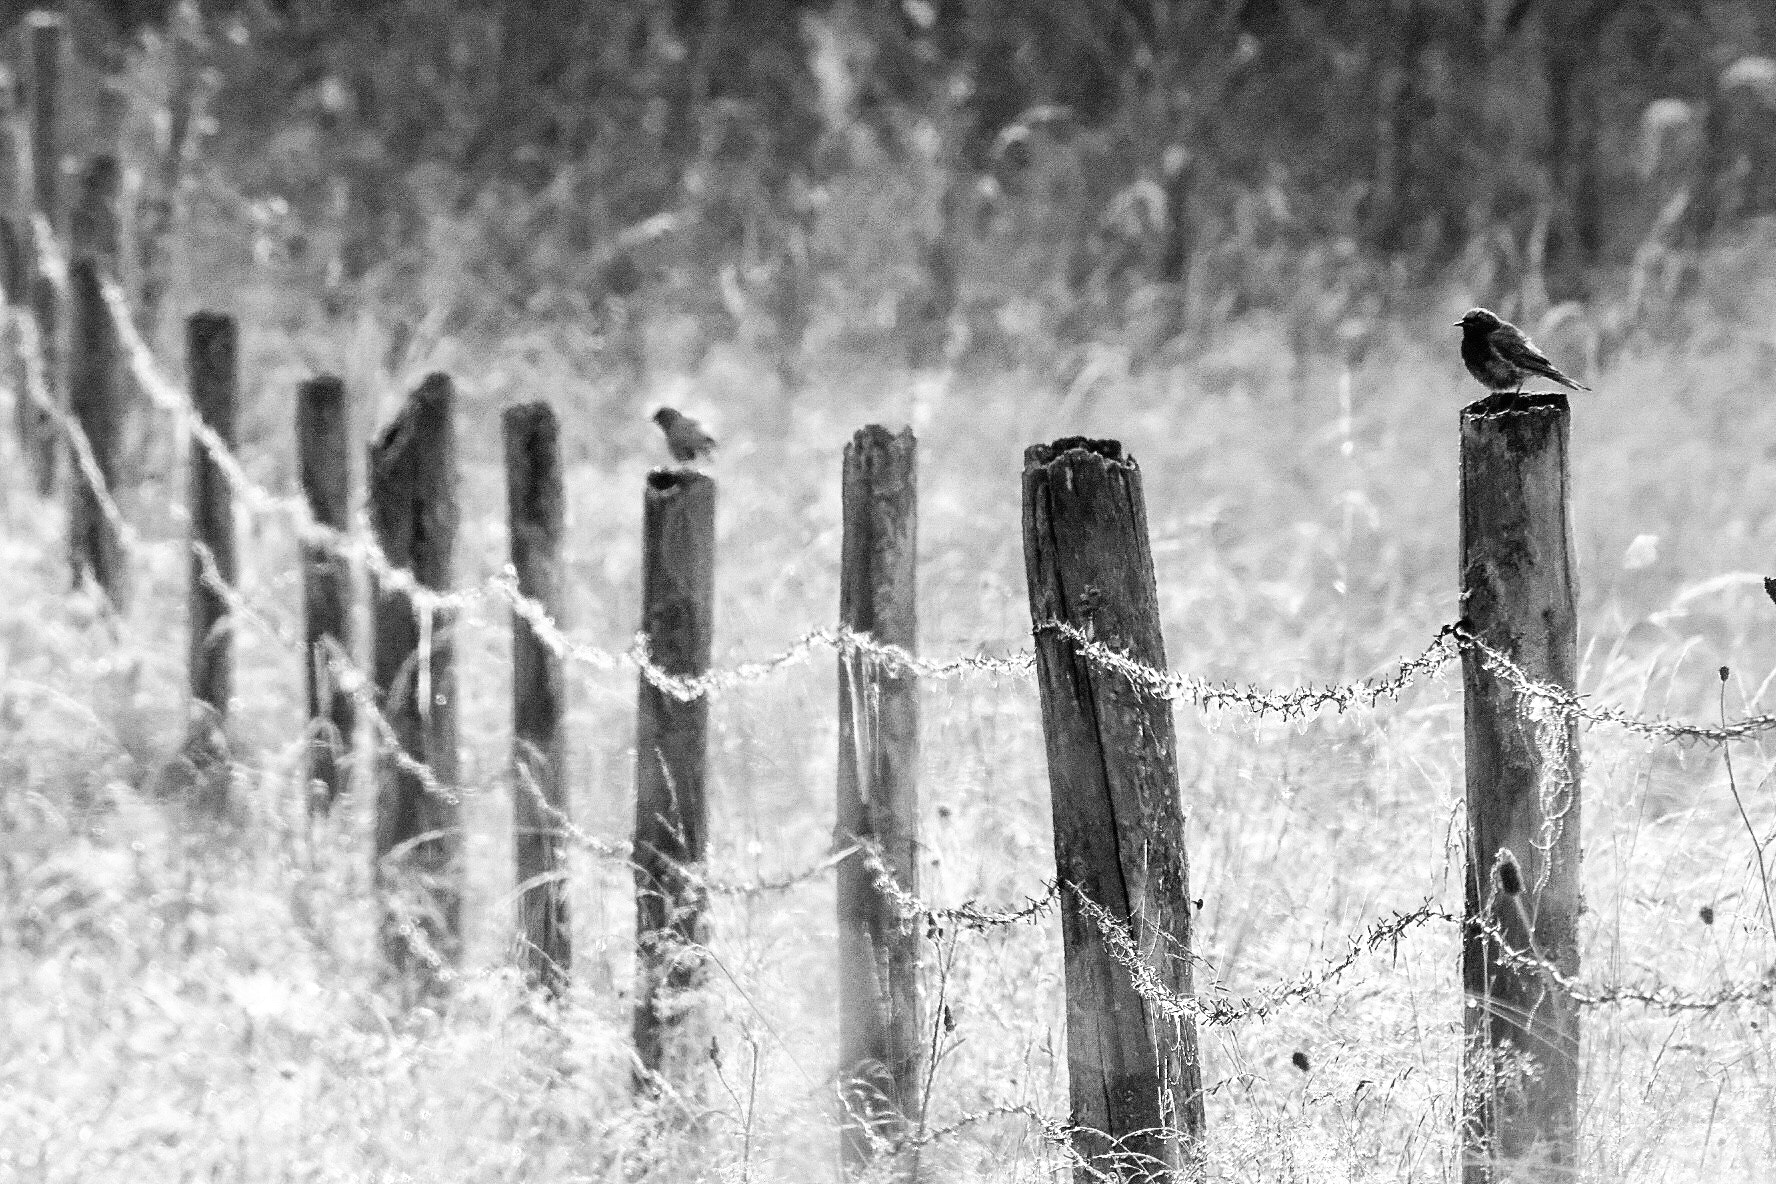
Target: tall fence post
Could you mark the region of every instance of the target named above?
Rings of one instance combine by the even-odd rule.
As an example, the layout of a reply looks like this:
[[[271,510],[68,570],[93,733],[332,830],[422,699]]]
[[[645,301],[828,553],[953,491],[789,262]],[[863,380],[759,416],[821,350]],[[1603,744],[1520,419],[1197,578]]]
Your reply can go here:
[[[326,813],[346,787],[356,726],[356,703],[337,677],[335,657],[352,655],[352,578],[349,558],[337,547],[307,541],[302,545],[305,621],[305,670],[307,682],[308,738],[307,786],[311,813]],[[301,486],[314,521],[333,532],[333,540],[343,542],[347,530],[350,496],[349,434],[344,383],[335,376],[319,376],[300,383],[297,394],[296,429]]]
[[[559,997],[568,985],[571,967],[571,935],[565,877],[567,868],[563,829],[569,819],[564,766],[565,684],[561,657],[543,641],[530,617],[513,609],[513,818],[521,962],[527,978]],[[553,622],[561,623],[564,597],[560,550],[565,504],[557,417],[549,404],[539,402],[507,408],[503,414],[511,560],[519,594],[537,602]]]
[[[695,1061],[703,1055],[696,993],[706,980],[706,892],[701,879],[707,839],[706,765],[708,702],[706,695],[685,701],[659,688],[644,670],[638,692],[636,799],[632,855],[637,908],[638,978],[633,1038],[641,1070],[636,1086],[649,1089],[657,1077],[680,1084],[689,1082]],[[685,468],[650,472],[644,496],[643,622],[653,664],[668,675],[695,676],[708,672],[712,648],[715,484],[708,476]]]
[[[1570,994],[1542,963],[1570,977],[1579,970],[1580,854],[1580,770],[1576,720],[1534,710],[1485,655],[1470,646],[1463,653],[1468,851],[1463,952],[1465,1052],[1463,1070],[1463,1181],[1476,1184],[1520,1178],[1521,1170],[1569,1175],[1577,1166],[1579,1016]],[[1473,637],[1513,662],[1527,677],[1576,691],[1577,630],[1575,566],[1567,502],[1569,411],[1566,395],[1524,396],[1509,411],[1494,397],[1464,407],[1460,417],[1461,589],[1464,620]]]
[[[425,996],[437,994],[453,973],[461,952],[462,854],[461,806],[458,795],[457,704],[454,665],[454,609],[432,603],[423,593],[447,593],[453,584],[453,551],[458,522],[453,386],[448,376],[433,373],[424,380],[368,452],[368,507],[373,536],[390,564],[417,580],[421,595],[380,574],[374,580],[373,674],[379,707],[389,732],[379,740],[375,846],[377,882],[383,896],[382,945],[388,966]]]
[[[1205,1122],[1195,1020],[1140,992],[1119,957],[1137,960],[1145,975],[1176,997],[1191,995],[1191,911],[1171,705],[1090,662],[1054,624],[1064,625],[1156,669],[1165,663],[1140,471],[1116,441],[1070,438],[1026,449],[1023,477],[1023,533],[1050,787],[1065,961],[1067,1042],[1074,1145],[1081,1157],[1074,1180],[1169,1181],[1195,1172]]]
[[[0,66],[0,288],[10,308],[21,308],[29,303],[29,260],[24,216],[28,211],[31,201],[26,191],[24,163],[20,130],[22,104],[18,76],[10,67]]]
[[[232,621],[228,593],[237,585],[238,573],[231,487],[209,450],[199,444],[191,447],[188,498],[192,552],[190,567],[188,673],[193,706],[215,725],[226,717],[232,689]],[[198,415],[232,451],[236,443],[237,337],[235,321],[224,315],[202,311],[190,317],[187,324],[187,366],[191,395]]]
[[[100,498],[116,494],[117,455],[127,387],[122,378],[120,342],[101,288],[101,280],[116,276],[119,232],[117,208],[120,173],[115,159],[102,155],[93,159],[82,181],[81,197],[71,216],[70,294],[72,311],[68,373],[69,408],[91,451],[91,459],[105,487],[101,492],[85,479],[70,482],[70,547],[75,583],[91,579],[115,608],[122,608],[127,598],[126,561],[118,528]]]
[[[45,225],[53,236],[61,228],[61,93],[65,48],[66,19],[58,12],[38,11],[27,16],[25,29],[30,65],[27,94],[29,107],[29,152],[34,212],[41,221],[33,224],[28,240],[34,247],[29,268],[30,300],[43,360],[43,376],[51,399],[59,399],[61,376],[59,337],[59,297],[54,278],[44,266],[45,253],[55,245],[44,242],[38,228]],[[40,496],[49,497],[55,492],[59,435],[49,411],[33,404],[24,407],[23,426],[27,452]]]
[[[900,1142],[921,1113],[926,1033],[920,973],[923,935],[919,927],[902,917],[862,858],[838,864],[836,892],[839,935],[839,1065],[842,1161],[852,1170],[868,1164],[876,1147]],[[899,885],[916,895],[919,889],[917,764],[919,745],[918,682],[912,674],[893,674],[864,655],[843,651],[839,658],[839,750],[837,786],[837,844],[871,844]],[[840,623],[879,642],[916,652],[916,440],[910,429],[895,434],[876,424],[859,430],[845,450],[842,481],[843,527],[840,584]]]

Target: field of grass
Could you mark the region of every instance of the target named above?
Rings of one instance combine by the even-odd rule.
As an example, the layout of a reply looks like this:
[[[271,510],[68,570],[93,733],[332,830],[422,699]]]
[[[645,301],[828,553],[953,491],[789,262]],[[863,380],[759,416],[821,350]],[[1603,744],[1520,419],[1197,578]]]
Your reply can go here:
[[[164,427],[145,417],[139,479],[124,501],[144,532],[133,608],[119,621],[66,589],[61,508],[37,501],[8,464],[0,549],[0,1181],[802,1181],[834,1178],[835,930],[830,876],[781,892],[719,897],[712,922],[719,1059],[700,1098],[641,1104],[628,1092],[632,909],[627,867],[574,852],[575,986],[559,1010],[529,1001],[511,973],[508,621],[491,599],[467,612],[459,636],[471,888],[469,963],[446,1005],[404,1014],[377,982],[363,786],[327,826],[311,834],[300,801],[299,585],[289,524],[267,516],[242,524],[243,591],[262,616],[240,626],[229,817],[205,817],[181,775],[184,560]],[[719,437],[717,663],[769,653],[836,615],[840,449],[856,426],[912,422],[921,438],[921,626],[927,655],[1009,651],[1029,645],[1018,521],[1022,447],[1073,433],[1121,438],[1143,470],[1170,662],[1179,671],[1279,688],[1383,673],[1455,617],[1457,408],[1475,393],[1454,359],[1458,290],[1376,330],[1360,365],[1292,360],[1287,325],[1256,315],[1216,326],[1182,357],[1104,346],[1060,368],[1028,327],[1033,362],[920,373],[815,341],[797,389],[744,333],[682,357],[669,317],[637,329],[647,378],[631,381],[567,314],[452,329],[452,288],[473,281],[442,248],[412,299],[437,315],[406,322],[372,307],[330,323],[275,264],[254,261],[244,232],[200,249],[179,303],[233,309],[245,326],[243,459],[267,488],[293,492],[293,386],[318,369],[345,374],[362,438],[429,369],[458,379],[464,456],[460,582],[484,580],[506,557],[496,415],[509,400],[550,398],[562,412],[570,494],[571,627],[591,644],[622,650],[637,624],[641,480],[664,456],[644,413],[666,400],[704,417]],[[1754,576],[1776,567],[1776,283],[1751,253],[1723,259],[1688,328],[1613,354],[1574,403],[1572,449],[1584,691],[1635,711],[1714,720],[1722,664],[1730,716],[1769,708],[1776,671],[1776,614]],[[1462,782],[1460,687],[1448,674],[1381,708],[1293,723],[1180,710],[1181,774],[1204,970],[1237,996],[1316,968],[1389,910],[1460,905]],[[1455,932],[1433,923],[1265,1019],[1203,1031],[1213,1178],[1273,1182],[1454,1180],[1460,1007]],[[1765,973],[1776,958],[1754,856],[1717,748],[1667,748],[1600,727],[1583,734],[1587,981],[1665,983],[1696,994]],[[1586,1012],[1581,1180],[1762,1181],[1776,1157],[1776,1019],[1767,1003],[1674,1015],[1629,1005]],[[933,1079],[922,1168],[930,1180],[1004,1183],[1053,1179],[1067,1164],[1023,1110],[1066,1118],[1059,931],[1050,919],[936,943],[931,986],[955,1018]],[[1053,874],[1035,684],[972,678],[925,687],[926,894],[941,903],[1020,901]],[[814,864],[832,844],[836,683],[828,655],[718,698],[711,731],[713,873],[726,881],[768,880]],[[630,812],[634,673],[572,670],[570,779],[576,820],[591,834],[622,840]],[[1737,786],[1760,835],[1776,826],[1771,756],[1749,740],[1734,749]],[[1577,341],[1543,341],[1576,361]]]

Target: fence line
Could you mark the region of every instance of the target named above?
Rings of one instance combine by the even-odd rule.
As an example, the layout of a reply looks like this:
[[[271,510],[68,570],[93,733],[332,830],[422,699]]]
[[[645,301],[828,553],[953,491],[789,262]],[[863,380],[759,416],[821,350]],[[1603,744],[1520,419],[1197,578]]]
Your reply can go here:
[[[1214,1027],[1267,1017],[1283,1004],[1309,997],[1368,955],[1432,921],[1461,926],[1465,919],[1427,902],[1408,912],[1394,911],[1344,940],[1345,951],[1266,990],[1245,996],[1227,995],[1219,982],[1184,995],[1171,992],[1145,974],[1133,973],[1137,991],[1168,1013],[1188,1014]],[[975,932],[1035,923],[1059,901],[1063,888],[1054,882],[1019,906],[985,907],[969,902],[954,907],[934,904],[902,888],[872,845],[854,844],[828,854],[781,878],[743,882],[723,881],[686,868],[711,896],[747,897],[785,892],[817,878],[851,857],[859,858],[903,919]],[[1687,992],[1661,981],[1595,984],[1566,977],[1532,953],[1511,949],[1507,935],[1487,920],[1478,924],[1501,947],[1501,959],[1535,972],[1553,975],[1578,1003],[1588,1007],[1636,1004],[1668,1013],[1713,1011],[1733,1004],[1776,1000],[1776,966],[1759,978],[1731,981],[1709,992]],[[370,678],[329,638],[326,659],[341,688],[353,697],[390,755],[427,786],[428,791],[461,800],[457,793],[437,781],[429,767],[404,750],[376,702]],[[299,653],[303,643],[273,623],[222,578],[209,549],[194,540],[192,547],[206,582],[240,616],[291,654]],[[553,815],[559,833],[592,855],[632,869],[630,844],[593,836],[544,801],[533,784],[519,782],[536,797],[538,808]],[[1126,925],[1088,901],[1085,909],[1119,962],[1134,972],[1122,957],[1134,958],[1134,939]],[[98,502],[115,508],[116,503],[100,484]],[[63,417],[64,431],[80,431]],[[77,434],[69,437],[78,455]]]
[[[1776,728],[1776,713],[1748,716],[1719,727],[1634,715],[1619,708],[1589,706],[1583,697],[1529,676],[1506,655],[1475,637],[1462,621],[1445,625],[1420,654],[1402,661],[1393,676],[1282,692],[1221,683],[1148,666],[1060,621],[1039,625],[1071,640],[1085,658],[1155,697],[1290,717],[1392,701],[1415,682],[1441,674],[1462,649],[1472,649],[1522,697],[1588,724],[1614,726],[1657,740],[1725,743]],[[669,694],[693,698],[749,684],[806,659],[821,648],[881,663],[890,671],[946,681],[971,676],[1030,677],[1033,652],[929,659],[839,627],[815,626],[778,653],[692,678],[679,678],[652,666],[643,634],[630,652],[612,652],[569,638],[540,607],[514,591],[505,599],[516,612],[541,615],[539,632],[562,643],[568,657],[608,671],[632,666]],[[776,880],[735,883],[706,878],[703,887],[713,895],[747,896],[784,891],[814,879],[854,853],[865,859],[877,884],[905,918],[978,930],[1035,921],[1060,898],[1055,885],[1016,907],[936,906],[906,891],[867,848],[847,846]],[[99,471],[83,432],[47,393],[42,343],[31,308],[13,306],[28,399],[46,412],[67,439],[81,475],[131,551],[177,546],[170,540],[148,540],[127,520]],[[301,518],[308,508],[258,486],[209,425],[202,423],[181,389],[160,375],[149,353],[149,375],[160,386],[159,406],[182,419],[249,505]],[[1575,985],[1574,997],[1589,1006],[1632,1002],[1671,1011],[1702,1010],[1771,995],[1768,978],[1728,986],[1708,996],[1682,992],[1667,985]],[[458,796],[393,739],[393,729],[377,706],[369,678],[338,646],[328,646],[329,671],[359,706],[386,750],[432,792],[452,799]],[[304,644],[265,616],[220,575],[206,548],[193,542],[205,582],[237,613],[292,655]],[[588,853],[631,867],[629,843],[600,838],[558,817],[561,833]],[[343,557],[362,559],[375,550],[309,519],[312,539]],[[132,357],[148,348],[131,322],[119,333]],[[1224,1012],[1180,996],[1165,1003],[1213,1017]],[[101,286],[115,313],[129,313],[113,280]],[[465,606],[486,596],[460,591],[438,600]],[[515,577],[509,569],[486,580],[485,588],[503,590]],[[412,581],[411,572],[388,566],[392,579]],[[1269,1008],[1244,1004],[1243,1015],[1264,1015]],[[1460,922],[1448,913],[1433,919]],[[51,254],[47,266],[63,262]]]
[[[207,450],[248,511],[290,520],[300,541],[362,565],[391,590],[405,593],[418,612],[463,608],[493,598],[523,617],[558,657],[603,672],[634,668],[664,693],[684,701],[721,694],[809,660],[818,649],[879,663],[886,673],[942,681],[970,678],[1034,677],[1034,651],[1026,649],[1004,654],[925,658],[840,626],[812,626],[778,651],[694,676],[677,676],[652,663],[647,636],[638,633],[628,651],[613,651],[576,639],[556,622],[543,604],[518,592],[516,574],[509,564],[474,587],[441,593],[422,587],[408,569],[393,564],[371,538],[361,533],[346,534],[318,522],[301,496],[280,496],[254,481],[221,436],[197,412],[184,388],[166,377],[130,313],[127,294],[115,280],[105,276],[100,285],[134,376],[144,393],[175,420],[177,427]],[[1619,708],[1590,706],[1582,696],[1528,676],[1505,655],[1478,639],[1461,620],[1443,625],[1422,652],[1395,662],[1396,672],[1383,677],[1283,690],[1216,681],[1147,665],[1059,620],[1039,623],[1032,632],[1053,631],[1073,642],[1079,653],[1096,666],[1120,675],[1146,694],[1199,707],[1241,710],[1255,718],[1273,714],[1288,719],[1397,701],[1410,687],[1441,675],[1463,650],[1474,650],[1519,693],[1583,723],[1618,727],[1653,739],[1721,743],[1776,729],[1776,713],[1762,713],[1715,726],[1637,715]],[[65,285],[68,270],[52,238],[38,234],[44,246],[43,268]],[[28,375],[44,376],[41,338],[21,339]],[[31,395],[41,406],[48,397],[38,380]]]

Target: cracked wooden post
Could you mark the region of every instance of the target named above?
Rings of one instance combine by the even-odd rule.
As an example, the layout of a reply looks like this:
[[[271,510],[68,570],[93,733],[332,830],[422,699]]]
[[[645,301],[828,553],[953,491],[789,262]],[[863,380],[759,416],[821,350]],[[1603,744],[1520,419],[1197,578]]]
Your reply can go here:
[[[866,1166],[878,1146],[895,1146],[910,1132],[920,1116],[927,1036],[920,972],[924,934],[918,919],[903,919],[861,858],[851,857],[838,865],[836,891],[839,938],[839,1064],[842,1160],[849,1170]],[[897,882],[914,895],[919,891],[917,766],[919,746],[919,702],[916,676],[888,674],[864,656],[839,655],[839,736],[836,843],[842,848],[860,842],[873,844]],[[843,527],[840,586],[840,624],[875,640],[916,653],[916,439],[909,428],[897,434],[873,424],[856,432],[844,455],[842,483]]]
[[[352,573],[349,558],[334,547],[306,541],[302,544],[308,729],[307,760],[308,805],[312,814],[326,814],[348,785],[357,718],[357,703],[342,684],[335,668],[337,655],[352,658]],[[350,499],[350,439],[344,383],[335,376],[317,376],[298,385],[296,425],[300,479],[307,505],[315,521],[343,542],[348,526]]]
[[[382,947],[387,965],[423,998],[441,992],[460,958],[463,880],[461,804],[458,796],[457,705],[454,665],[454,609],[417,601],[386,577],[373,580],[373,674],[378,705],[393,735],[379,736],[375,850],[378,887],[383,896]],[[392,567],[410,572],[424,590],[445,594],[452,589],[454,544],[458,521],[452,382],[443,374],[428,375],[368,452],[368,509],[373,535]]]
[[[704,695],[685,701],[663,691],[643,673],[639,680],[633,858],[637,909],[638,975],[633,1036],[638,1063],[637,1088],[652,1089],[658,1078],[684,1088],[705,1051],[697,993],[706,981],[706,895],[701,879],[706,851],[707,804],[705,794],[708,700]],[[709,669],[712,641],[715,485],[712,479],[691,469],[655,470],[648,475],[644,499],[642,631],[648,638],[652,663],[671,676],[701,675]]]
[[[1517,954],[1547,960],[1564,976],[1577,975],[1580,898],[1580,768],[1576,721],[1543,712],[1487,667],[1482,655],[1468,647],[1463,654],[1468,843],[1463,954],[1465,1053],[1462,1071],[1464,1184],[1569,1176],[1577,1167],[1579,1016],[1571,996],[1549,974],[1512,963],[1489,928]],[[1509,411],[1507,399],[1495,395],[1466,406],[1460,414],[1461,589],[1463,618],[1473,635],[1517,664],[1531,679],[1577,690],[1576,574],[1568,507],[1569,406],[1565,394],[1521,396]]]
[[[117,494],[117,455],[125,413],[124,402],[128,388],[123,376],[121,347],[100,283],[115,276],[119,245],[118,202],[121,173],[113,157],[94,157],[83,179],[81,197],[70,219],[70,347],[68,361],[69,413],[84,435],[104,491],[94,489],[83,470],[70,459],[78,478],[69,484],[71,562],[76,585],[88,579],[100,589],[113,607],[122,610],[128,599],[128,571],[120,530],[103,499]]]
[[[232,609],[220,584],[231,590],[237,585],[238,571],[231,486],[208,449],[195,440],[191,447],[187,506],[192,552],[190,558],[188,672],[193,708],[204,717],[205,726],[219,727],[226,716],[232,691]],[[233,450],[236,437],[237,337],[235,321],[224,315],[200,311],[187,321],[187,371],[196,414]]]
[[[45,250],[57,244],[44,242],[38,225],[46,225],[52,238],[63,226],[61,190],[61,100],[66,48],[66,21],[60,12],[39,11],[29,14],[24,23],[29,70],[27,87],[29,152],[33,221],[27,240],[33,247],[28,269],[31,306],[41,352],[43,380],[51,400],[61,402],[60,298],[54,278],[44,267]],[[33,404],[26,404],[22,424],[27,453],[40,497],[55,494],[61,437],[49,412]]]
[[[1171,705],[1083,658],[1072,640],[1045,626],[1057,621],[1156,669],[1166,666],[1140,473],[1117,441],[1070,438],[1026,449],[1023,477],[1023,533],[1050,787],[1065,963],[1068,1062],[1077,1180],[1168,1181],[1198,1175],[1205,1120],[1195,1022],[1142,995],[1112,952],[1112,942],[1093,915],[1105,914],[1122,928],[1145,972],[1175,996],[1191,995],[1191,911]]]
[[[527,979],[559,997],[570,982],[571,944],[566,877],[567,865],[564,827],[570,822],[564,766],[565,686],[562,657],[545,643],[530,618],[513,609],[513,819],[520,961]],[[546,402],[507,407],[503,415],[511,561],[520,594],[539,603],[552,622],[563,623],[563,573],[560,556],[565,504],[557,416]]]

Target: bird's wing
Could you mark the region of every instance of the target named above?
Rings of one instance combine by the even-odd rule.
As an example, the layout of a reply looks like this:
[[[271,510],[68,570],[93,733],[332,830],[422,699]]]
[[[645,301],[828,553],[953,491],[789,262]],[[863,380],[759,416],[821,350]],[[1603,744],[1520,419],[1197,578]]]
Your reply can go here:
[[[1505,323],[1495,330],[1497,337],[1495,344],[1504,357],[1522,369],[1549,379],[1575,390],[1589,390],[1561,372],[1530,338],[1515,326]]]

